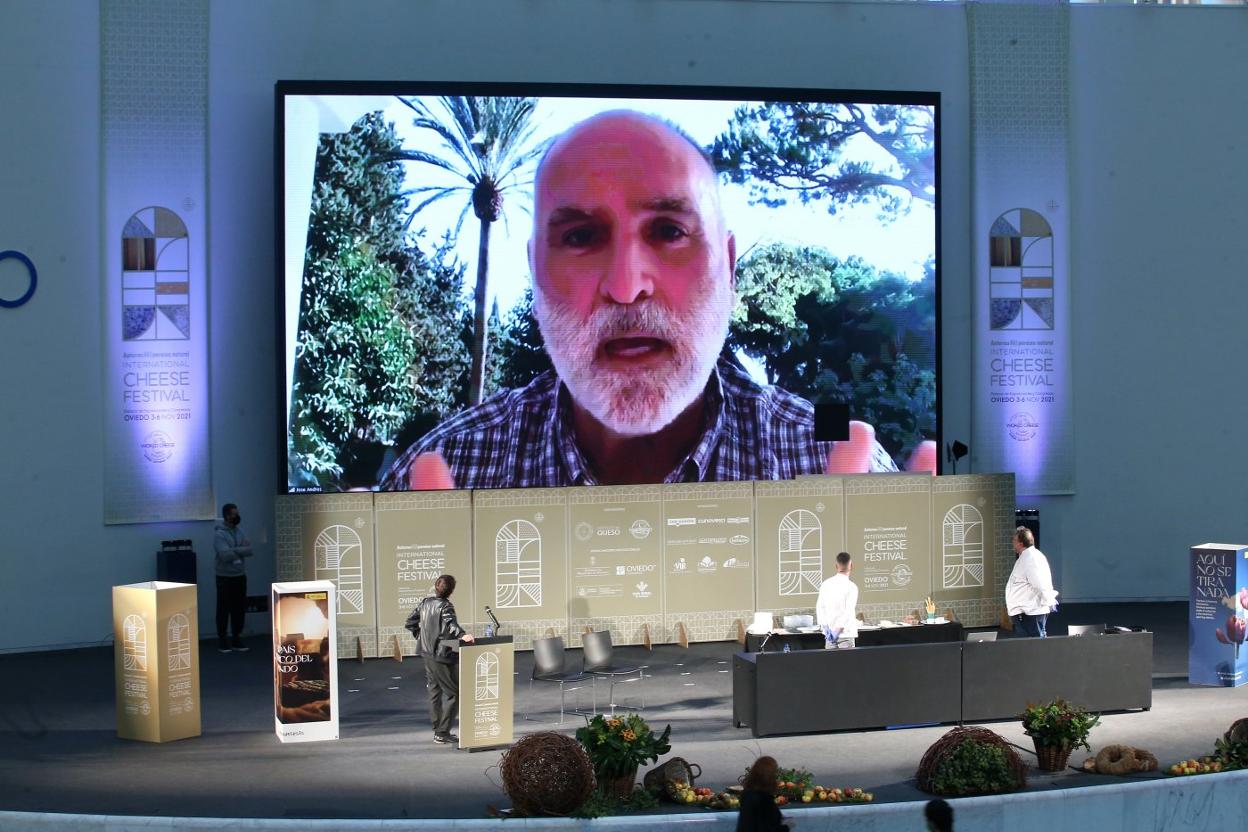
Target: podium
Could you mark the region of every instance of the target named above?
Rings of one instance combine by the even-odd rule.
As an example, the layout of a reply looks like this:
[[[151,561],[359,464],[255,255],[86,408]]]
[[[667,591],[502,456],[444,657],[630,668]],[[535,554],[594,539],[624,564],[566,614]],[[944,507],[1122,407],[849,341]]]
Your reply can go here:
[[[115,652],[116,707],[117,733],[120,738],[160,743],[201,735],[196,585],[158,581],[112,587]]]
[[[471,751],[481,751],[511,746],[514,738],[514,645],[511,635],[476,639],[472,644],[446,639],[441,642],[459,653],[459,748]]]
[[[1190,684],[1235,687],[1248,683],[1248,647],[1244,644],[1248,623],[1248,546],[1233,544],[1206,543],[1192,548],[1190,558],[1189,633],[1189,680]]]

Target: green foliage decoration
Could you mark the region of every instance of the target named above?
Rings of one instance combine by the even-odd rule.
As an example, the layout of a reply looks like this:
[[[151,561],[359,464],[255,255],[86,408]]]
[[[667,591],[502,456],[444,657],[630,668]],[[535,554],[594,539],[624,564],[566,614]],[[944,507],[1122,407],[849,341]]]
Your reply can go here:
[[[671,747],[669,741],[671,726],[667,726],[661,734],[656,734],[639,714],[631,714],[621,717],[594,716],[587,725],[576,730],[576,738],[586,750],[594,767],[595,775],[600,783],[628,775],[642,764],[656,761],[660,756],[669,752]]]
[[[302,288],[292,396],[288,469],[292,484],[334,489],[344,487],[343,474],[361,459],[369,461],[368,451],[393,442],[399,431],[421,410],[431,411],[434,420],[450,413],[455,403],[452,391],[468,367],[459,335],[444,322],[463,315],[462,268],[451,262],[445,242],[427,256],[404,226],[401,163],[381,158],[399,146],[392,126],[377,113],[366,115],[344,133],[322,135],[318,148]]]
[[[1080,706],[1072,704],[1061,698],[1047,703],[1028,705],[1021,716],[1025,733],[1033,738],[1038,745],[1091,749],[1088,740],[1091,729],[1100,723],[1099,715],[1090,713]]]
[[[931,777],[932,791],[937,794],[954,795],[987,794],[1013,791],[1020,787],[1008,761],[1005,749],[989,743],[968,739],[959,743],[939,761]]]

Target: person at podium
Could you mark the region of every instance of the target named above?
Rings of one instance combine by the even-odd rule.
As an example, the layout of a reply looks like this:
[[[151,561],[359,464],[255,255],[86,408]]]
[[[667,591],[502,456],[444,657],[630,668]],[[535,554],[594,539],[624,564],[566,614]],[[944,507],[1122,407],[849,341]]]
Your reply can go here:
[[[457,639],[465,643],[473,643],[474,637],[459,624],[450,596],[457,585],[453,575],[445,574],[437,578],[434,585],[434,595],[424,598],[408,617],[405,626],[417,640],[419,654],[424,662],[431,720],[434,728],[434,744],[447,745],[458,740],[450,731],[458,706],[458,654],[443,641]]]
[[[816,606],[817,623],[825,635],[825,649],[846,649],[855,647],[857,632],[856,605],[858,597],[858,587],[849,579],[852,568],[852,558],[846,551],[836,555],[836,574],[821,584]]]

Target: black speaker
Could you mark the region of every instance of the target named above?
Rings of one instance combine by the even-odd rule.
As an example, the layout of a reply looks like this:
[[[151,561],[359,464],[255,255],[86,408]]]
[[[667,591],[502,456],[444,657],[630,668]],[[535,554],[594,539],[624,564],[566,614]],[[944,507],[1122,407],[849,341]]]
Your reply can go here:
[[[157,553],[157,581],[197,584],[197,564],[196,553],[190,549],[163,549]]]
[[[1016,526],[1023,526],[1029,529],[1034,536],[1036,548],[1040,548],[1040,521],[1038,509],[1024,509],[1020,508],[1016,510]]]
[[[814,437],[816,441],[843,441],[849,439],[849,408],[847,404],[835,403],[817,403],[813,406],[815,410],[814,429]]]

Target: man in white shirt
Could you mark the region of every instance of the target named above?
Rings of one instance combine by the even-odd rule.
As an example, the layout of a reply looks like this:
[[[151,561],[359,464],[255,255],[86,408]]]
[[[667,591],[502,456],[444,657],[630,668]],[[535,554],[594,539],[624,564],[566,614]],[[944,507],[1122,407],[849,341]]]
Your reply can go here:
[[[850,579],[852,560],[848,552],[841,552],[836,556],[837,574],[822,583],[816,606],[817,622],[825,636],[825,649],[854,648],[857,634],[856,604],[858,597],[858,588]]]
[[[1047,617],[1054,607],[1059,593],[1053,587],[1050,568],[1045,555],[1035,547],[1035,540],[1031,530],[1023,526],[1018,526],[1013,537],[1013,545],[1016,556],[1016,562],[1007,582],[1005,596],[1007,611],[1013,620],[1015,633],[1023,636],[1045,638]]]

